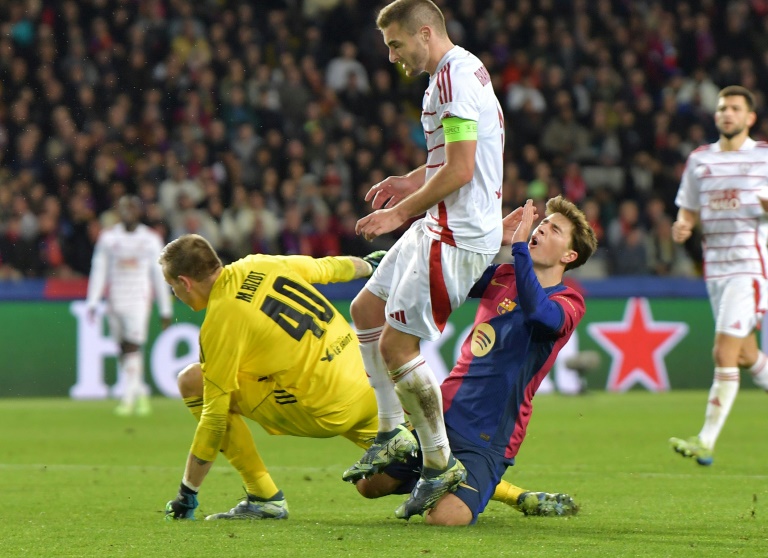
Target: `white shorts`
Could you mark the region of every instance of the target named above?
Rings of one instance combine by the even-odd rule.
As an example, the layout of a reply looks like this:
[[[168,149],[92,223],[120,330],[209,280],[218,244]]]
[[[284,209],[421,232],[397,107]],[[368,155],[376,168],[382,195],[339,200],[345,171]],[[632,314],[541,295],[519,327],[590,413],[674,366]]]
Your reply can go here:
[[[137,306],[130,308],[123,308],[117,309],[109,308],[107,312],[107,316],[110,328],[110,334],[118,343],[123,342],[127,342],[139,345],[145,344],[147,339],[149,315],[150,309],[143,306]]]
[[[766,281],[754,276],[738,276],[728,278],[707,280],[706,283],[715,321],[715,331],[736,337],[744,338],[760,325],[767,308],[766,291]]]
[[[494,258],[493,254],[481,254],[452,246],[426,236],[423,231],[421,221],[417,221],[396,243],[388,252],[366,285],[367,289],[376,296],[386,301],[386,321],[393,328],[426,340],[433,341],[439,338],[452,311],[463,303],[468,293]]]

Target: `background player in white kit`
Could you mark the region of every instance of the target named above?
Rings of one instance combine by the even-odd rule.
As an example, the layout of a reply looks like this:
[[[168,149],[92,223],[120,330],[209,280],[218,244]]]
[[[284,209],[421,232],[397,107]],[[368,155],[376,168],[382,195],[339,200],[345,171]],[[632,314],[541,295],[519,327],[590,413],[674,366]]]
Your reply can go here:
[[[397,517],[406,519],[430,509],[445,492],[455,490],[466,477],[465,469],[451,454],[445,428],[439,384],[420,353],[420,340],[437,340],[452,310],[458,307],[501,247],[501,196],[504,134],[503,116],[487,70],[478,58],[449,40],[442,12],[430,0],[398,0],[381,9],[376,22],[389,49],[390,62],[400,64],[410,77],[426,71],[431,77],[423,99],[422,120],[428,151],[426,164],[402,177],[390,177],[371,188],[366,197],[376,210],[359,221],[355,230],[369,240],[396,229],[410,218],[425,213],[388,252],[366,286],[353,301],[350,309],[358,334],[366,371],[376,394],[380,428],[374,443],[358,462],[342,474],[350,483],[373,474],[394,461],[401,461],[418,446],[405,425],[403,407],[418,435],[423,455],[423,473],[408,500],[395,511]]]
[[[163,245],[157,233],[140,222],[142,212],[140,199],[133,196],[124,196],[118,202],[118,210],[121,222],[101,233],[95,247],[88,286],[87,303],[90,318],[94,319],[96,307],[108,286],[107,303],[107,314],[111,334],[120,347],[119,368],[124,388],[121,403],[114,411],[120,415],[140,414],[145,415],[151,412],[147,389],[144,383],[144,371],[142,347],[146,341],[153,293],[157,300],[163,330],[170,324],[172,313],[171,298],[158,261]]]
[[[689,238],[696,223],[700,220],[704,246],[705,278],[715,320],[714,361],[714,380],[709,394],[704,425],[699,435],[686,439],[670,438],[674,450],[687,457],[693,457],[701,465],[712,465],[715,443],[736,397],[739,386],[739,366],[748,369],[757,385],[768,391],[768,357],[759,350],[754,332],[767,308],[766,292],[768,221],[768,143],[755,141],[747,136],[756,119],[754,97],[750,91],[740,86],[729,86],[720,91],[714,120],[721,135],[718,142],[700,147],[689,156],[676,201],[680,211],[672,229],[674,241],[682,243]]]

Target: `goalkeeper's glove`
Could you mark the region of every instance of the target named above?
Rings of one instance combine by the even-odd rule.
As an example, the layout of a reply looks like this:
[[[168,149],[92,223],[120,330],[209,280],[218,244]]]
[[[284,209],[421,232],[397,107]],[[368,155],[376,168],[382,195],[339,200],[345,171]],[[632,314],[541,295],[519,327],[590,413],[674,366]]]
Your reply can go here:
[[[372,266],[371,276],[373,274],[383,258],[387,252],[386,250],[379,250],[371,253],[361,258]]]
[[[181,483],[178,495],[175,499],[168,502],[166,506],[165,519],[168,521],[184,519],[188,519],[195,520],[194,511],[198,506],[197,493],[188,487],[183,483]]]

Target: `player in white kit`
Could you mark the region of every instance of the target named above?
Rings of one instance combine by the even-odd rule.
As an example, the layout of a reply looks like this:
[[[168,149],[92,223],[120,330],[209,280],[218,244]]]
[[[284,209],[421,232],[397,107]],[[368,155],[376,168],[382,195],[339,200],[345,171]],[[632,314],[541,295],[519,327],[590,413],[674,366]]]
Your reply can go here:
[[[714,121],[721,135],[718,142],[700,147],[689,155],[676,200],[679,210],[673,229],[673,240],[682,243],[689,238],[695,225],[700,221],[703,237],[705,278],[715,320],[714,361],[714,379],[708,398],[704,426],[698,435],[687,439],[671,438],[670,442],[674,450],[686,457],[692,457],[701,465],[712,465],[715,443],[726,420],[738,392],[741,367],[749,370],[755,384],[768,391],[768,358],[759,349],[754,331],[760,324],[767,307],[766,292],[768,260],[768,143],[754,141],[748,134],[756,119],[754,97],[750,91],[740,86],[728,86],[720,92]]]
[[[358,221],[356,231],[369,240],[396,229],[410,218],[424,213],[388,252],[366,286],[353,301],[350,310],[358,335],[365,368],[376,394],[380,427],[374,443],[358,462],[343,473],[343,479],[352,482],[370,476],[394,461],[401,461],[418,446],[405,423],[403,408],[418,435],[423,455],[423,473],[411,495],[394,513],[404,519],[432,508],[444,493],[455,490],[466,477],[464,466],[451,454],[443,419],[442,400],[438,382],[420,352],[420,341],[438,339],[452,310],[460,305],[500,248],[502,234],[501,199],[504,134],[503,114],[486,69],[478,58],[449,40],[442,11],[430,0],[398,0],[381,9],[376,22],[389,49],[390,62],[400,64],[409,77],[427,71],[431,77],[423,98],[421,119],[428,149],[426,164],[401,177],[390,177],[371,188],[366,197],[376,211]]]
[[[111,334],[120,347],[119,369],[124,388],[121,403],[114,411],[120,415],[140,414],[145,415],[150,413],[149,394],[144,383],[144,371],[142,347],[147,339],[148,323],[153,295],[157,300],[163,330],[170,324],[172,313],[171,298],[158,261],[163,245],[159,235],[141,222],[141,202],[137,197],[125,196],[118,201],[118,210],[121,222],[101,233],[95,246],[88,286],[87,301],[90,319],[94,319],[96,307],[107,289],[107,314]]]

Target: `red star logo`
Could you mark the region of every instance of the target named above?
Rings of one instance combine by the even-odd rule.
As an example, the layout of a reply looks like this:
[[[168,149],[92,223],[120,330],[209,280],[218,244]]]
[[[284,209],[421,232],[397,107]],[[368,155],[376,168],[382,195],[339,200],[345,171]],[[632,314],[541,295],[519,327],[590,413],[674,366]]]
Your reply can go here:
[[[654,322],[647,298],[630,298],[627,303],[623,320],[619,322],[596,322],[589,324],[587,330],[594,340],[612,357],[607,386],[608,391],[626,391],[636,383],[640,383],[651,391],[664,391],[670,389],[664,357],[688,332],[688,325],[683,322]]]

